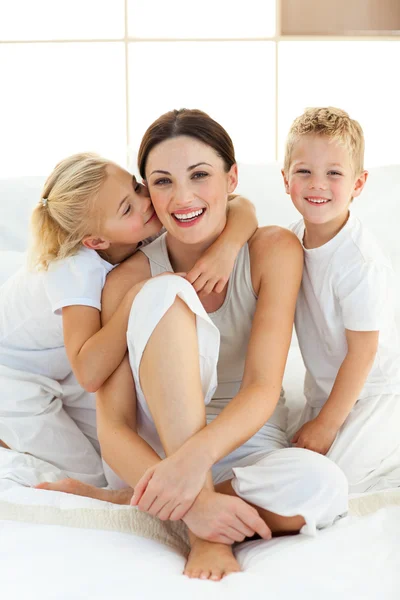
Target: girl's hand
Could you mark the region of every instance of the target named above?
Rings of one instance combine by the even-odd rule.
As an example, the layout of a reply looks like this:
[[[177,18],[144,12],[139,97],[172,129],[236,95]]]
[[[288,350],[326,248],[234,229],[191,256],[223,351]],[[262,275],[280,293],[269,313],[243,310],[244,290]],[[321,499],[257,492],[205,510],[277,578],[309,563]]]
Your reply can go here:
[[[325,455],[329,450],[337,434],[337,429],[318,419],[318,417],[304,424],[295,434],[292,439],[292,444],[300,448],[305,448],[319,453]]]
[[[132,506],[136,506],[141,510],[146,512],[163,520],[180,520],[191,507],[204,485],[208,471],[208,467],[197,464],[187,456],[182,456],[177,452],[145,472],[135,487],[133,496],[130,503]]]
[[[204,296],[212,292],[221,293],[228,281],[233,269],[238,250],[226,244],[220,246],[216,243],[206,250],[205,252],[186,275],[186,279],[192,284],[197,293],[201,292]]]
[[[259,515],[256,509],[252,507],[240,498],[230,496],[209,490],[203,489],[197,497],[193,505],[182,519],[188,527],[197,537],[213,542],[232,544],[236,542],[241,542],[247,537],[251,537],[256,533],[266,540],[271,539],[271,531],[264,521]]]

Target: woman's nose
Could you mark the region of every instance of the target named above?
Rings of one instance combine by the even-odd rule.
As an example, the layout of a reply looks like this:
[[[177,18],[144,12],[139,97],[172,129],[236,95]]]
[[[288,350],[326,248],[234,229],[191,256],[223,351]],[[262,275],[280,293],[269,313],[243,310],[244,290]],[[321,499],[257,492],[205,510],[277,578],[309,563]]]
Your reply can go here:
[[[186,207],[184,206],[189,206],[193,201],[193,194],[190,189],[186,185],[177,186],[177,187],[175,191],[175,202],[177,206]]]

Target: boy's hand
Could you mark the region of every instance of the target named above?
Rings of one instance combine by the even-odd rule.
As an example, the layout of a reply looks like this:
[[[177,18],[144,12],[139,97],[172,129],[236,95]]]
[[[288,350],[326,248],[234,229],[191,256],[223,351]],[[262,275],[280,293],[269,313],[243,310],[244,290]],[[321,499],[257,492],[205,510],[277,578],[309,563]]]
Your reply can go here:
[[[233,269],[238,250],[235,250],[227,244],[219,245],[217,242],[208,249],[195,264],[193,268],[186,274],[186,278],[193,286],[197,293],[201,292],[204,296],[212,292],[221,293],[228,281]]]
[[[295,434],[292,439],[292,444],[299,448],[305,448],[319,453],[325,455],[329,450],[337,434],[337,428],[327,425],[325,422],[319,421],[318,417],[304,424]]]

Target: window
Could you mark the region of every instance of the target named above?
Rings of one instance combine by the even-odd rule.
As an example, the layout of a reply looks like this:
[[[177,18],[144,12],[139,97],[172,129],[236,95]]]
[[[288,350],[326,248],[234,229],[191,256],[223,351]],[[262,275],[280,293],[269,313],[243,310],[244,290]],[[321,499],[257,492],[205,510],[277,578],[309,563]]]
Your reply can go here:
[[[302,6],[304,15],[311,0],[206,0],[189,8],[186,0],[34,0],[0,0],[0,79],[2,86],[0,97],[0,176],[47,174],[59,159],[75,151],[94,150],[126,166],[132,166],[142,134],[151,121],[165,111],[182,106],[201,108],[223,124],[232,136],[240,163],[261,163],[282,158],[285,136],[291,121],[307,106],[328,104],[340,106],[361,122],[366,135],[366,166],[400,162],[397,140],[400,136],[400,126],[396,114],[399,96],[398,69],[400,62],[400,26],[397,19],[400,8],[398,0],[379,0],[379,18],[374,0],[337,0],[333,19],[328,0],[313,3],[313,14],[304,22],[296,12]],[[360,2],[370,10],[351,12]],[[342,28],[337,30],[338,14]]]

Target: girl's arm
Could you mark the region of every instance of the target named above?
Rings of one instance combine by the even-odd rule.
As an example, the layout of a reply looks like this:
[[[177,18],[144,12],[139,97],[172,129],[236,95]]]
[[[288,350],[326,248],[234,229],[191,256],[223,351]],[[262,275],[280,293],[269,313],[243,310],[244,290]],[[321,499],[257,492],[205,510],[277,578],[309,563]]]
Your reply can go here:
[[[126,353],[126,334],[133,295],[132,290],[128,290],[120,300],[120,304],[106,326],[102,327],[100,313],[96,308],[80,305],[66,306],[62,310],[64,341],[68,358],[78,382],[87,392],[96,392],[118,366]]]
[[[331,394],[317,417],[303,425],[294,436],[292,441],[297,447],[306,448],[325,455],[330,448],[340,428],[345,421],[357,400],[373,365],[378,347],[379,331],[352,331],[345,329],[348,348],[347,354],[338,372]]]
[[[229,200],[227,218],[227,223],[224,230],[218,238],[196,263],[186,276],[187,280],[193,285],[196,291],[206,295],[213,291],[218,293],[222,291],[230,276],[237,256],[241,248],[257,230],[258,224],[254,205],[248,200],[241,196],[230,195]]]

